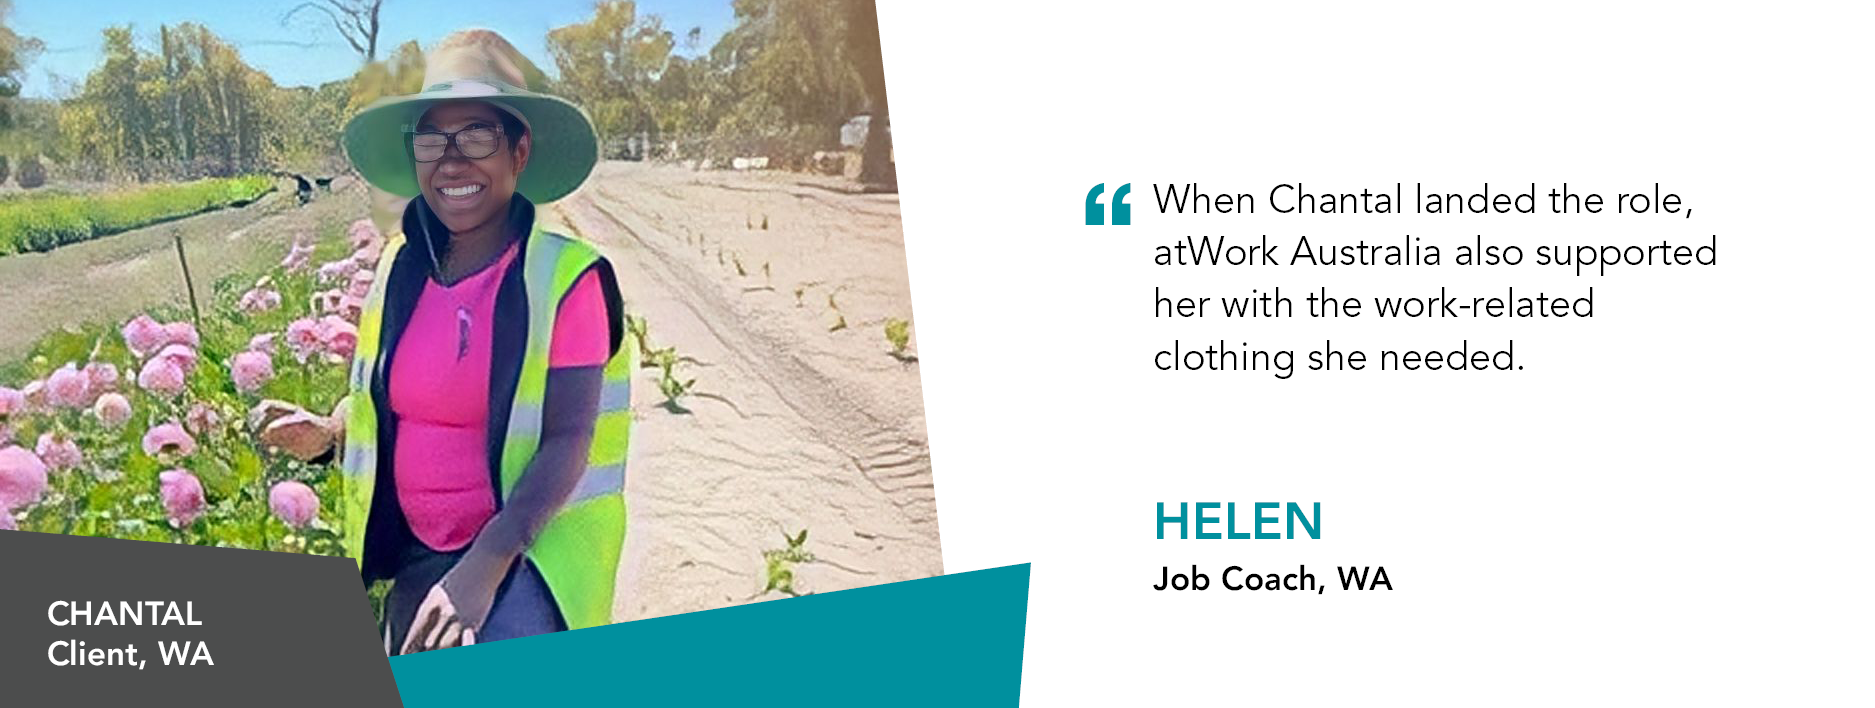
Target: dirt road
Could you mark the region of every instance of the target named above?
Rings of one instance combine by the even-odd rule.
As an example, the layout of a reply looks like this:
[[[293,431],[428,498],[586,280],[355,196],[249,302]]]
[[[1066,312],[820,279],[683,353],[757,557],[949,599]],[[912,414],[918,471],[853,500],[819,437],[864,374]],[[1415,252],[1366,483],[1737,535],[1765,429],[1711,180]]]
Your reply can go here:
[[[705,609],[752,600],[764,588],[763,550],[784,547],[783,534],[809,529],[808,548],[819,560],[796,570],[798,592],[822,592],[940,574],[942,567],[918,364],[893,355],[882,328],[886,319],[913,317],[896,195],[854,195],[801,175],[700,172],[630,163],[605,163],[580,193],[553,206],[551,215],[603,247],[618,269],[628,308],[648,320],[650,344],[696,360],[680,370],[697,379],[698,395],[683,399],[684,414],[663,406],[653,369],[643,371],[634,386],[636,425],[627,476],[631,521],[616,617],[627,620]]]

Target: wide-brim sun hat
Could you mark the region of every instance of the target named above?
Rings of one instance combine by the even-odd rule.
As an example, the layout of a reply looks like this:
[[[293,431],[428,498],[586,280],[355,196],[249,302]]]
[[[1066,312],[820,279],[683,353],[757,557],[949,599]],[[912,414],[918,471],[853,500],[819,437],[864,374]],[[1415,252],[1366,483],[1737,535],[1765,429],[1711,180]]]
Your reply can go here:
[[[592,122],[581,108],[559,97],[522,88],[524,77],[511,55],[518,55],[506,41],[488,30],[471,30],[446,37],[425,58],[424,89],[418,93],[385,97],[370,104],[348,122],[343,133],[343,147],[352,165],[372,186],[402,197],[414,197],[421,193],[407,136],[427,109],[440,101],[481,100],[518,117],[526,126],[532,142],[529,162],[517,181],[516,191],[536,204],[556,201],[577,189],[590,174],[598,159],[598,141]]]

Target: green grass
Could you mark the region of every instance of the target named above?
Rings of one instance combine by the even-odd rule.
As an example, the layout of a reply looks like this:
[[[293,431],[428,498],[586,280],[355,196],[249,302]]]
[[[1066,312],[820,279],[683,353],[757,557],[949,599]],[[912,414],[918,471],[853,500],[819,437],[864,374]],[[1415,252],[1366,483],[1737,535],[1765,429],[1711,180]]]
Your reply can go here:
[[[274,189],[273,181],[265,175],[205,179],[186,183],[154,186],[90,195],[52,194],[24,196],[0,201],[0,255],[28,252],[38,252],[165,221],[252,201]]]

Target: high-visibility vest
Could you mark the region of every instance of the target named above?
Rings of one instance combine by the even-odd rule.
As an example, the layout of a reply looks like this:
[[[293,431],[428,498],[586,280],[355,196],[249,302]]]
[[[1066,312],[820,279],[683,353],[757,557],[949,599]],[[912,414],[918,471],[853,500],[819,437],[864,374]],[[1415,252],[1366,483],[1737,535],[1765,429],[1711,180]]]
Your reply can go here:
[[[540,532],[524,555],[533,561],[553,595],[569,630],[610,624],[617,571],[626,531],[627,514],[623,491],[630,427],[630,377],[639,359],[634,339],[625,335],[605,367],[603,390],[586,469],[571,497]],[[589,243],[544,230],[537,219],[527,240],[521,265],[527,306],[527,336],[499,461],[498,498],[505,501],[529,464],[540,444],[551,338],[558,306],[579,278],[601,258]],[[373,289],[362,310],[350,378],[351,397],[343,459],[344,541],[349,556],[363,564],[367,528],[380,460],[379,421],[373,386],[381,360],[385,294],[403,238],[392,236],[383,251]]]

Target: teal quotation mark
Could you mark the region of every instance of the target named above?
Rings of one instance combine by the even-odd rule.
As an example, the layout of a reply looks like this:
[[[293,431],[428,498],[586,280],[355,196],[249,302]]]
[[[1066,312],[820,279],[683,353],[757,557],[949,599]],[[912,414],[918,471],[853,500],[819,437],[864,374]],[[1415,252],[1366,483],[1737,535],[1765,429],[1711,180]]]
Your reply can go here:
[[[1105,183],[1095,185],[1088,193],[1085,203],[1085,217],[1086,225],[1105,225],[1106,210],[1098,199],[1105,190]],[[1127,183],[1116,190],[1112,198],[1112,225],[1130,225],[1131,219],[1130,205],[1124,202],[1130,193],[1131,185]]]

